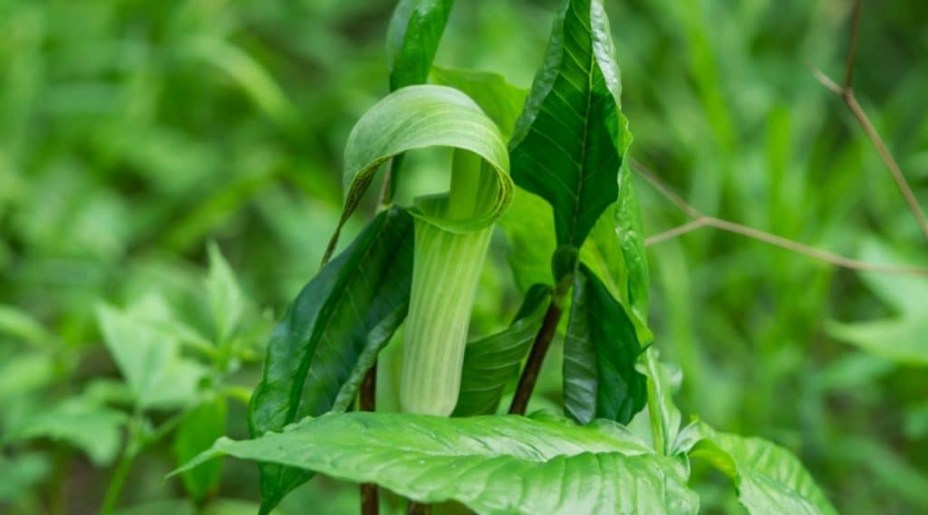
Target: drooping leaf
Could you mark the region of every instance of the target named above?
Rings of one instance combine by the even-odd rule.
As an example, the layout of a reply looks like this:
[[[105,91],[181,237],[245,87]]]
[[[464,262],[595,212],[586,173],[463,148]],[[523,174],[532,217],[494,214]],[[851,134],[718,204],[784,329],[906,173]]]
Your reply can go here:
[[[308,416],[317,416],[332,410],[345,410],[352,401],[363,376],[406,315],[408,307],[412,271],[413,223],[408,213],[397,208],[380,213],[350,246],[304,287],[270,336],[262,381],[255,390],[249,408],[249,422],[252,435],[259,436],[269,431],[278,431],[287,425]],[[269,511],[290,490],[309,478],[304,471],[282,468],[276,465],[262,465],[262,511]]]
[[[621,304],[614,299],[600,279],[586,265],[581,265],[575,277],[573,299],[564,347],[564,385],[565,407],[567,414],[580,423],[588,423],[598,417],[626,423],[644,406],[647,397],[646,378],[634,368],[641,350],[633,322]]]
[[[507,140],[512,136],[517,121],[522,111],[528,92],[508,82],[504,76],[496,73],[438,67],[432,67],[429,77],[433,83],[458,89],[470,97],[496,124]]]
[[[653,444],[657,451],[668,456],[676,455],[675,446],[677,436],[681,428],[682,415],[673,400],[673,390],[679,387],[682,382],[682,372],[678,366],[658,361],[658,351],[651,345],[642,354],[639,358],[637,369],[647,376],[647,399]]]
[[[920,366],[928,366],[928,310],[928,279],[919,277],[905,277],[874,273],[862,273],[861,277],[871,290],[897,313],[887,318],[847,323],[829,321],[826,325],[827,333],[836,339],[856,346],[871,354],[894,362]],[[902,263],[917,266],[916,262],[907,259],[875,240],[868,240],[864,245],[861,255],[862,260],[873,263]]]
[[[105,304],[97,308],[98,317],[106,345],[130,389],[137,406],[142,409],[171,409],[185,407],[197,401],[199,394],[199,384],[206,374],[205,369],[198,363],[182,356],[180,342],[160,329],[139,309],[120,311]]]
[[[681,439],[690,441],[693,446],[689,453],[691,457],[704,459],[733,479],[741,504],[752,514],[765,514],[784,513],[810,515],[836,514],[837,512],[808,472],[794,455],[782,447],[761,438],[741,436],[718,432],[698,421],[681,432]]]
[[[109,465],[116,458],[121,446],[121,430],[127,419],[124,413],[107,407],[86,396],[81,396],[69,399],[24,419],[7,430],[3,440],[13,441],[37,438],[48,438],[66,443],[86,453],[93,463],[99,466]]]
[[[210,447],[213,442],[226,433],[226,414],[227,408],[225,399],[218,396],[199,405],[186,414],[177,431],[174,441],[174,455],[179,464],[185,463]],[[221,460],[215,460],[203,466],[184,472],[181,476],[185,489],[190,497],[199,503],[212,491],[217,488],[221,478],[222,464]]]
[[[550,298],[550,288],[543,285],[536,285],[529,289],[523,304],[511,325],[501,332],[467,344],[465,352],[460,393],[453,416],[487,415],[495,413],[506,387],[518,374],[522,362],[542,324],[547,303]]]
[[[341,228],[356,208],[378,168],[391,157],[411,150],[432,147],[448,147],[480,156],[479,166],[470,167],[477,176],[474,183],[483,194],[478,196],[478,202],[470,216],[452,216],[447,212],[449,195],[432,195],[417,198],[415,207],[409,212],[419,219],[451,232],[466,232],[488,227],[500,217],[511,201],[513,185],[509,175],[509,157],[503,137],[495,124],[469,97],[457,90],[443,86],[425,85],[406,87],[389,95],[369,109],[353,128],[346,144],[344,177],[347,191],[344,209],[337,228],[326,251],[327,256],[334,250]]]
[[[453,0],[400,0],[393,14],[388,28],[387,41],[387,49],[390,91],[394,91],[406,86],[424,83],[431,67],[444,29],[453,4]]]
[[[356,412],[308,419],[282,433],[270,433],[258,439],[246,441],[219,440],[212,450],[187,466],[194,466],[215,456],[229,455],[244,459],[263,460],[303,468],[345,480],[376,483],[419,502],[457,501],[482,514],[492,514],[696,513],[699,499],[686,487],[686,468],[680,461],[658,455],[624,427],[604,420],[584,428],[560,421],[536,420],[519,416],[490,416],[451,418],[418,415]]]
[[[569,245],[579,248],[603,211],[618,198],[618,175],[628,141],[626,123],[619,109],[620,83],[607,19],[601,0],[568,0],[556,19],[545,60],[535,79],[524,111],[517,125],[511,144],[512,176],[519,186],[546,199],[553,208],[558,246]]]

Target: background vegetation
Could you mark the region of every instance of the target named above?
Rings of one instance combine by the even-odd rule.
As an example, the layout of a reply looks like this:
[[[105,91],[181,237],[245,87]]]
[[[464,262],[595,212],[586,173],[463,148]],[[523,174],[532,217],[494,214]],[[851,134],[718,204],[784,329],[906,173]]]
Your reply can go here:
[[[316,268],[341,206],[341,152],[350,126],[387,89],[383,43],[392,0],[355,0],[146,2],[142,0],[29,1],[0,0],[0,406],[0,511],[15,513],[96,513],[115,480],[126,480],[118,505],[150,513],[194,511],[194,500],[214,513],[254,512],[257,470],[252,464],[230,462],[185,486],[162,476],[191,453],[183,427],[212,424],[216,433],[245,437],[244,404],[256,383],[268,328]],[[663,358],[680,363],[686,379],[678,402],[719,429],[767,437],[797,451],[840,511],[850,513],[914,513],[928,511],[928,279],[843,270],[733,234],[706,228],[651,246],[653,330]],[[928,248],[873,147],[839,100],[814,79],[806,64],[839,78],[843,72],[851,3],[844,0],[635,1],[609,3],[624,87],[623,106],[636,138],[631,153],[701,211],[869,262],[925,265]],[[918,2],[864,3],[855,91],[922,200],[928,198],[928,4]],[[487,0],[456,4],[435,63],[502,72],[514,83],[527,88],[543,53],[556,1]],[[479,296],[473,332],[481,335],[506,324],[517,307],[503,241],[498,241]],[[325,514],[356,510],[357,488],[320,479],[294,492],[280,508],[286,514],[311,504]],[[688,218],[643,180],[638,187],[649,235],[680,225]],[[170,351],[145,355],[125,379],[126,349],[168,339]],[[539,408],[558,387],[555,352],[541,385]],[[388,361],[381,374],[382,406],[390,409],[396,376]],[[738,512],[733,497],[720,487],[708,509]],[[210,476],[222,473],[222,487],[212,493]]]

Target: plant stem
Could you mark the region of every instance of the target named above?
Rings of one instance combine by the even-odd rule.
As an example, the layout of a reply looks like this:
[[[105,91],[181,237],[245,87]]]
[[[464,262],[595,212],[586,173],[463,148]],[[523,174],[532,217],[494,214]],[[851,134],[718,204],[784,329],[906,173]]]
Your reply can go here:
[[[377,362],[375,361],[373,365],[368,371],[365,376],[360,387],[358,407],[360,411],[367,411],[371,412],[376,411],[376,390]],[[362,483],[360,487],[361,515],[379,515],[379,491],[377,485],[373,483]]]
[[[511,405],[508,414],[524,415],[530,398],[539,374],[545,356],[548,350],[563,312],[560,302],[556,298],[551,300],[544,317],[542,325],[534,340],[531,351],[521,376]]]
[[[135,454],[125,453],[120,459],[108,485],[100,511],[102,515],[111,515],[118,501],[121,492],[135,459]]]

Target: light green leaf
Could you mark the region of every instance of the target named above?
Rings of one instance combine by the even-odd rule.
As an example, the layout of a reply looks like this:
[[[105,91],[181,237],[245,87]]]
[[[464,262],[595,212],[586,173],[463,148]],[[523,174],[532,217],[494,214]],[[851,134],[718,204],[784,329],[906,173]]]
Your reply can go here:
[[[436,84],[452,87],[461,91],[470,97],[496,124],[507,139],[511,137],[529,91],[510,84],[503,75],[487,72],[437,67],[432,67],[429,77],[431,81]]]
[[[429,503],[454,500],[482,514],[564,514],[575,515],[609,513],[696,513],[699,499],[686,487],[686,468],[681,461],[657,455],[624,427],[603,420],[585,428],[550,420],[538,420],[517,416],[490,416],[451,418],[406,414],[362,413],[358,412],[308,419],[282,433],[275,433],[250,441],[219,440],[213,448],[185,468],[192,467],[215,456],[229,455],[244,459],[268,461],[311,470],[340,479],[358,482],[373,482],[414,500]]]
[[[240,322],[246,306],[245,297],[236,280],[235,275],[228,263],[215,243],[211,243],[208,247],[209,263],[209,274],[206,285],[214,320],[216,341],[221,344],[230,340]]]
[[[4,439],[8,441],[24,440],[34,438],[48,438],[65,442],[85,452],[96,466],[105,466],[111,463],[118,453],[121,445],[121,428],[128,418],[124,413],[108,408],[86,397],[74,397],[21,421],[11,428]]]
[[[542,324],[547,305],[550,300],[550,288],[543,285],[534,285],[528,292],[521,308],[511,325],[504,331],[476,341],[468,343],[465,352],[460,393],[453,416],[487,415],[495,413],[505,389],[519,373],[521,364]]]
[[[543,199],[520,188],[515,188],[512,204],[499,221],[499,225],[502,229],[510,245],[508,261],[516,283],[521,291],[527,292],[531,285],[548,283],[552,282],[551,260],[556,248],[553,220],[551,209]]]
[[[673,402],[673,392],[682,382],[682,372],[679,367],[668,363],[662,363],[658,361],[658,351],[651,345],[640,357],[636,369],[647,377],[647,399],[650,423],[652,428],[652,438],[654,447],[663,454],[669,456],[675,455],[675,447],[676,439],[681,427],[682,415]]]
[[[808,515],[831,514],[837,513],[811,476],[793,454],[779,446],[763,439],[717,432],[704,424],[698,422],[684,430],[680,437],[696,442],[690,453],[691,457],[704,459],[733,479],[741,503],[751,514],[778,514],[783,513]],[[695,438],[685,437],[683,433],[698,434]]]
[[[0,455],[0,501],[9,501],[22,497],[25,492],[32,488],[46,477],[53,470],[52,463],[46,457],[37,453],[33,453],[10,458]]]
[[[206,374],[205,369],[197,363],[182,356],[179,342],[152,325],[147,319],[135,313],[123,312],[109,306],[102,305],[96,310],[106,345],[132,392],[135,404],[142,409],[171,409],[185,407],[197,401],[199,394],[199,384]]]
[[[432,147],[449,147],[474,154],[482,160],[483,166],[478,166],[472,171],[480,173],[474,182],[481,193],[469,217],[448,216],[448,194],[416,198],[416,207],[410,212],[416,217],[451,232],[467,232],[487,227],[499,218],[511,201],[513,185],[509,175],[509,158],[503,137],[496,126],[469,97],[457,90],[442,86],[426,85],[407,87],[390,94],[367,111],[354,127],[346,144],[344,177],[347,191],[345,205],[337,228],[326,251],[327,257],[334,250],[341,228],[356,208],[379,167],[391,157],[411,150]]]

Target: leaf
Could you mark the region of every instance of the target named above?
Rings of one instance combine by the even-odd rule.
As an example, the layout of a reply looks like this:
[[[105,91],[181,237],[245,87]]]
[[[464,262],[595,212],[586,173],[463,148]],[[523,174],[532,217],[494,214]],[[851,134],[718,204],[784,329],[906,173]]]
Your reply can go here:
[[[650,275],[644,243],[644,234],[641,211],[629,168],[626,164],[621,170],[619,176],[619,197],[615,214],[616,228],[627,272],[627,294],[628,304],[635,316],[636,326],[639,331],[639,337],[643,342],[651,340],[650,331],[647,326],[650,280]]]
[[[219,440],[213,449],[185,467],[189,468],[215,456],[229,455],[244,459],[264,460],[314,471],[340,479],[358,482],[373,482],[419,502],[431,503],[454,500],[482,514],[495,514],[696,513],[699,499],[686,487],[686,468],[680,461],[658,455],[625,428],[609,421],[598,421],[587,428],[549,420],[535,420],[519,416],[489,416],[450,418],[418,415],[356,412],[308,419],[282,433],[271,433],[252,441]]]
[[[637,370],[647,376],[647,400],[654,447],[661,453],[668,456],[676,455],[675,443],[681,428],[682,415],[673,400],[673,390],[679,387],[682,382],[682,372],[678,366],[658,361],[658,352],[653,346],[649,346],[639,358]]]
[[[552,282],[551,262],[556,246],[551,209],[542,198],[516,187],[514,192],[513,201],[506,213],[500,219],[499,223],[510,245],[508,261],[516,283],[521,291],[527,292],[531,285]]]
[[[51,473],[53,469],[51,461],[43,455],[35,453],[10,458],[0,454],[0,501],[9,501],[20,499]]]
[[[212,310],[215,327],[215,335],[217,343],[224,343],[231,339],[245,311],[246,303],[244,295],[237,282],[233,271],[215,243],[211,243],[208,247],[209,263],[209,274],[206,285]]]
[[[124,413],[108,408],[84,396],[69,399],[23,420],[10,429],[4,440],[13,441],[37,438],[47,438],[65,442],[85,452],[94,464],[101,467],[111,464],[119,452],[121,443],[121,429],[127,419]]]
[[[504,331],[467,344],[465,352],[460,393],[453,415],[460,417],[495,413],[505,389],[518,374],[523,360],[541,326],[550,296],[550,288],[543,285],[534,285],[528,292],[522,306],[510,326]]]
[[[696,432],[700,436],[690,439],[696,442],[689,456],[707,460],[714,466],[734,480],[740,501],[751,514],[837,514],[835,510],[808,472],[793,454],[779,446],[763,439],[718,432],[699,422],[687,428],[684,432]]]
[[[508,140],[513,133],[517,121],[521,114],[528,91],[509,83],[504,76],[496,73],[438,67],[432,67],[429,77],[433,83],[452,87],[461,91],[470,97],[493,121]]]
[[[178,428],[174,441],[174,454],[178,464],[183,464],[210,447],[212,443],[226,433],[226,399],[218,397],[207,401],[188,412]],[[221,460],[215,460],[203,466],[184,472],[181,477],[185,489],[190,497],[199,504],[205,497],[218,487],[221,478],[222,464]]]
[[[569,0],[555,22],[544,64],[536,76],[524,111],[518,123],[511,143],[512,177],[519,186],[546,199],[552,205],[558,244],[580,247],[602,212],[618,198],[618,174],[628,140],[626,124],[619,107],[620,84],[606,15],[601,0]]]
[[[453,4],[453,0],[400,0],[393,14],[388,28],[387,47],[390,91],[394,91],[406,86],[425,83]]]
[[[861,277],[874,292],[899,314],[884,319],[847,323],[829,321],[825,327],[831,337],[856,346],[872,354],[894,362],[920,366],[928,366],[928,305],[928,279],[917,277],[904,277],[888,274],[862,273]],[[907,263],[917,265],[875,240],[866,240],[860,259],[874,263]]]
[[[346,250],[328,265],[304,287],[270,336],[262,381],[255,390],[249,408],[249,423],[253,437],[278,430],[307,416],[317,416],[332,410],[345,410],[352,401],[363,376],[373,363],[379,350],[386,344],[407,313],[411,281],[413,234],[412,218],[403,210],[393,209],[379,214]],[[262,469],[262,489],[263,511],[268,512],[290,490],[308,479],[306,472],[283,469],[274,465],[264,465]]]
[[[436,195],[416,198],[416,207],[409,212],[414,216],[450,232],[468,232],[488,227],[499,218],[511,202],[513,185],[509,175],[509,157],[503,137],[496,126],[469,97],[457,90],[443,86],[426,85],[406,87],[390,94],[368,110],[351,131],[346,144],[345,163],[346,201],[339,223],[326,251],[326,257],[334,250],[342,227],[356,208],[379,167],[390,158],[407,151],[435,146],[452,148],[476,154],[483,164],[474,168],[480,175],[476,181],[483,192],[472,216],[456,217],[447,215],[448,195]]]
[[[206,374],[205,369],[197,363],[182,356],[179,341],[167,335],[152,324],[141,314],[135,311],[122,312],[107,305],[97,307],[98,318],[107,348],[113,357],[131,391],[136,405],[141,409],[173,409],[185,407],[195,402],[199,395],[199,384]]]
[[[647,394],[646,378],[634,369],[641,350],[634,324],[623,307],[611,295],[600,279],[585,264],[580,266],[574,280],[574,292],[565,342],[563,371],[564,379],[565,411],[572,418],[585,425],[598,417],[626,423],[644,406]]]

